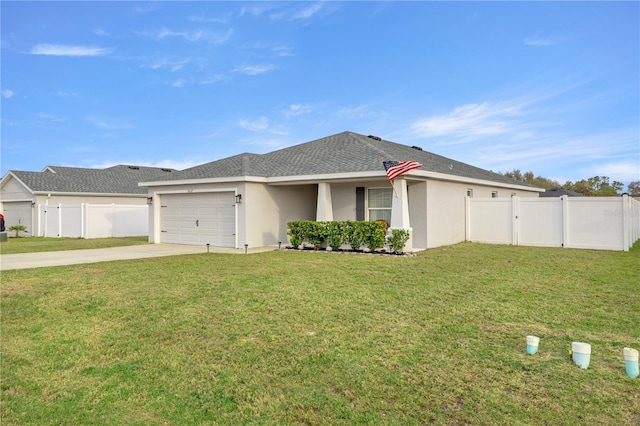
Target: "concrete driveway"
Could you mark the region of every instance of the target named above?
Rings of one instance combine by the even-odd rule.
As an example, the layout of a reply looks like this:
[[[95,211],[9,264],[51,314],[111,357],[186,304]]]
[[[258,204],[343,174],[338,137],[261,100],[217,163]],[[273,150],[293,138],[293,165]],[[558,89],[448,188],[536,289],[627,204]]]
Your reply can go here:
[[[207,253],[207,248],[203,246],[164,244],[146,244],[141,245],[95,249],[15,254],[8,254],[0,255],[0,271],[66,265],[122,260],[192,254]],[[221,253],[244,254],[246,249],[212,248],[208,252],[213,253]],[[274,250],[273,247],[248,248],[247,254]]]

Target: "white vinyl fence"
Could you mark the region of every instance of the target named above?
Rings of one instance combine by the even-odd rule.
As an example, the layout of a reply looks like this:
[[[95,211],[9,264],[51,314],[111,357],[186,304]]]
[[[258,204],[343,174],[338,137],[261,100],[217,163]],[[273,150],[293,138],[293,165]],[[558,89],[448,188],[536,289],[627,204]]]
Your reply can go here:
[[[467,198],[466,219],[466,241],[520,245],[628,251],[640,237],[640,202],[624,195],[619,197],[585,197],[529,198],[514,197],[508,198]]]
[[[137,236],[147,236],[149,227],[148,205],[87,204],[89,203],[76,204],[38,205],[36,223],[36,231],[33,235],[49,237],[99,238]]]

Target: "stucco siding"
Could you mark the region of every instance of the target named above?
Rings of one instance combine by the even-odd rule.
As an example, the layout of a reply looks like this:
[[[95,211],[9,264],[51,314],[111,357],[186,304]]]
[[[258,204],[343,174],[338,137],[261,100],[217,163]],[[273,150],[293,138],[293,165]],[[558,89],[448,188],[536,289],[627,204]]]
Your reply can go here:
[[[356,220],[356,187],[361,186],[354,183],[335,184],[335,183],[331,185],[333,212],[333,218],[337,221]]]
[[[288,221],[309,220],[315,220],[317,192],[315,185],[273,186],[258,184],[247,184],[247,196],[248,200],[246,204],[247,242],[250,246],[276,246],[280,241],[284,245],[288,244],[287,225]]]

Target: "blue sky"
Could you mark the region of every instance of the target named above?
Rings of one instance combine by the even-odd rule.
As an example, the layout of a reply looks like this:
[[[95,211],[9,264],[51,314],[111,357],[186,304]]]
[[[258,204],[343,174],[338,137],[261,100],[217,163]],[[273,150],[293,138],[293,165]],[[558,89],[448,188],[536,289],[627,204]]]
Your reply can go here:
[[[640,3],[636,2],[89,2],[1,2],[2,29],[1,64],[1,175],[10,170],[41,171],[46,165],[94,167],[129,164],[185,168],[244,152],[263,153],[345,131],[376,135],[494,171],[526,170],[564,183],[602,174],[625,183],[640,179]]]

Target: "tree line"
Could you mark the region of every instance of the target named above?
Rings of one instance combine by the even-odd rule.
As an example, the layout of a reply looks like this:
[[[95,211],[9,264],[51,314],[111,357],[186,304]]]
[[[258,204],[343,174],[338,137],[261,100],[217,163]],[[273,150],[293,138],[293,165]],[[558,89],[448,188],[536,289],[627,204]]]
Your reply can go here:
[[[623,194],[624,184],[617,181],[611,181],[609,177],[605,176],[596,176],[574,182],[570,181],[561,184],[557,181],[540,176],[536,176],[530,171],[523,173],[517,168],[512,171],[501,173],[505,176],[520,182],[526,183],[549,190],[553,188],[562,188],[576,192],[586,196],[615,196]],[[640,181],[632,181],[627,186],[627,193],[632,196],[640,196]]]

